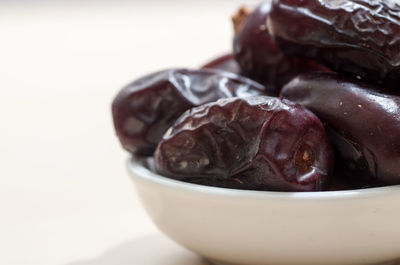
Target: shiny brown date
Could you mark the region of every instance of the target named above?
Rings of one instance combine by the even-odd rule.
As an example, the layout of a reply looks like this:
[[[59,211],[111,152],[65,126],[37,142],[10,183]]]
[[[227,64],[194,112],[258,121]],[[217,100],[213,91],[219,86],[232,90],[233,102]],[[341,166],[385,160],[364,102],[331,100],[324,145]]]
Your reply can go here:
[[[241,72],[240,68],[238,64],[234,58],[233,54],[226,54],[216,58],[202,66],[201,69],[215,69],[230,72],[236,74],[240,74]]]
[[[282,96],[303,105],[315,113],[327,126],[333,144],[338,154],[336,166],[339,174],[352,178],[350,180],[358,182],[359,186],[381,185],[378,183],[393,184],[400,184],[400,97],[379,93],[380,88],[362,83],[358,81],[343,78],[336,74],[322,73],[311,73],[301,75],[293,80],[282,89]]]
[[[136,155],[152,155],[158,143],[167,129],[171,126],[180,115],[188,109],[197,106],[223,98],[238,96],[242,97],[244,96],[259,95],[265,93],[263,86],[249,79],[230,73],[209,69],[200,70],[172,69],[151,74],[141,78],[131,83],[121,90],[114,100],[112,106],[112,111],[115,129],[121,143],[126,150]]]
[[[239,20],[244,25],[234,25],[239,29],[235,36],[233,43],[233,48],[236,61],[238,62],[243,75],[253,79],[267,87],[267,89],[274,91],[278,94],[282,86],[300,73],[315,71],[328,71],[328,69],[310,60],[287,55],[282,52],[269,33],[266,26],[266,19],[270,11],[271,1],[263,1],[254,11],[250,13],[246,19]]]
[[[398,90],[400,86],[400,5],[394,0],[274,0],[268,19],[268,27],[270,32],[274,37],[280,48],[287,54],[311,58],[327,66],[337,72],[344,73]]]
[[[168,131],[160,142],[154,155],[156,168],[159,173],[168,177],[193,183],[230,188],[262,190],[289,191],[317,191],[323,188],[333,164],[330,144],[327,139],[323,125],[315,115],[303,107],[286,100],[271,97],[255,96],[256,97],[222,99],[216,102],[194,108],[184,113]]]

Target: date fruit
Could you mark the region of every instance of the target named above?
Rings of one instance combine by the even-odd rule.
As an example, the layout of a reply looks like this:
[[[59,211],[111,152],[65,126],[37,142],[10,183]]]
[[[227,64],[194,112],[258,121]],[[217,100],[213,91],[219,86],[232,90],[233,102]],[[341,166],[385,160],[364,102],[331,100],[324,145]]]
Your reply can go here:
[[[287,54],[311,58],[327,66],[335,71],[370,81],[390,88],[399,89],[400,83],[400,6],[393,0],[274,0],[267,24],[270,32],[274,37],[280,48]]]
[[[168,131],[160,142],[154,155],[156,170],[162,175],[179,180],[200,184],[230,188],[262,190],[287,191],[318,191],[322,189],[332,168],[333,160],[331,149],[323,125],[315,115],[300,105],[289,101],[267,96],[256,96],[244,98],[228,98],[191,109],[184,113]]]
[[[230,72],[235,74],[239,74],[241,73],[240,68],[238,64],[234,58],[233,54],[226,54],[215,59],[202,66],[201,69],[215,69]]]
[[[121,143],[124,148],[132,154],[146,156],[152,155],[158,143],[165,132],[175,121],[181,114],[192,107],[215,101],[221,98],[233,97],[237,96],[242,97],[254,95],[259,95],[265,93],[263,86],[251,80],[231,73],[208,69],[198,70],[176,69],[172,69],[154,73],[141,78],[131,83],[121,90],[112,103],[112,111],[115,129]]]
[[[327,71],[328,69],[310,60],[295,57],[286,55],[282,52],[268,32],[266,25],[267,16],[270,11],[271,1],[264,1],[244,20],[239,20],[242,26],[235,25],[239,30],[234,37],[233,48],[236,61],[239,63],[242,74],[263,84],[270,90],[274,91],[278,94],[282,86],[300,73],[314,71]],[[244,12],[239,11],[241,15]]]
[[[400,97],[379,93],[380,88],[357,81],[351,80],[332,73],[311,73],[298,76],[283,88],[281,95],[286,98],[303,105],[315,113],[326,125],[333,145],[338,153],[338,159],[336,164],[340,173],[347,173],[351,178],[364,177],[357,182],[365,186],[372,182],[380,183],[391,184],[400,184]]]

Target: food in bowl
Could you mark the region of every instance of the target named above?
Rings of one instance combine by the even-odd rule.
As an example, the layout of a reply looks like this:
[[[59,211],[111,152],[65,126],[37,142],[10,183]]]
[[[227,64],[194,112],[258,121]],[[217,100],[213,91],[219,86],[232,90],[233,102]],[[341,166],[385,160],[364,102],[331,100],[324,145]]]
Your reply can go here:
[[[237,30],[233,42],[233,50],[234,56],[240,67],[242,74],[251,78],[261,83],[278,95],[282,86],[296,76],[301,73],[316,71],[329,71],[329,69],[319,64],[312,60],[285,54],[276,43],[273,37],[269,32],[266,25],[266,21],[271,9],[271,1],[263,1],[260,5],[255,8],[253,12],[243,11],[243,7],[238,11],[236,17],[246,17],[246,19],[239,19],[234,20],[234,25]]]
[[[189,182],[214,186],[243,189],[264,190],[295,191],[318,191],[324,188],[333,165],[332,150],[323,125],[314,114],[302,106],[285,99],[281,100],[275,97],[255,96],[242,98],[235,97],[220,100],[191,109],[182,115],[169,130],[158,145],[154,155],[156,171],[168,177]]]
[[[215,69],[224,71],[229,72],[240,75],[241,72],[240,67],[237,62],[234,58],[234,56],[232,53],[228,53],[218,57],[208,62],[202,66],[201,65],[201,69]]]
[[[181,69],[170,69],[150,74],[131,83],[122,89],[115,98],[112,105],[112,111],[117,134],[124,148],[129,152],[136,155],[152,155],[163,135],[179,116],[189,109],[193,107],[197,106],[223,98],[238,96],[243,97],[254,95],[261,95],[265,89],[263,86],[249,79],[231,73],[208,69],[197,70]]]
[[[392,184],[400,184],[400,159],[399,155],[400,149],[400,97],[379,92],[381,88],[341,76],[335,73],[317,73],[301,74],[287,84],[281,92],[282,96],[294,102],[300,103],[315,113],[326,125],[330,134],[330,138],[337,150],[336,158],[338,171],[348,175],[347,178],[359,178],[354,181],[377,182]]]
[[[279,0],[274,0],[268,18],[267,26],[281,50],[288,54],[310,58],[338,72],[358,77],[374,83],[395,89],[399,89],[400,77],[400,41],[398,37],[400,33],[400,6],[398,1],[393,0]]]
[[[272,191],[319,191],[336,189],[361,188],[400,184],[400,149],[397,138],[400,133],[400,111],[395,89],[400,85],[400,73],[397,58],[400,53],[400,43],[397,39],[400,31],[400,6],[393,0],[374,1],[358,0],[341,1],[315,0],[275,0],[263,2],[251,13],[240,11],[241,19],[236,19],[233,56],[222,57],[206,65],[208,69],[194,70],[176,69],[158,72],[137,80],[122,90],[113,102],[112,108],[115,127],[123,147],[135,156],[155,156],[155,171],[167,177],[199,184],[239,189],[250,189]],[[230,68],[234,59],[238,63],[234,68]],[[331,156],[331,144],[334,151]]]

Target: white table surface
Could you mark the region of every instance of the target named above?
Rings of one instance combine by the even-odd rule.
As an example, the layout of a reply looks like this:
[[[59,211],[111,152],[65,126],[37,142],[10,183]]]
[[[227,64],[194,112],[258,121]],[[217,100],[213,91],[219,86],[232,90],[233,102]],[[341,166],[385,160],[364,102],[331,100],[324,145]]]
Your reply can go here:
[[[168,67],[181,66],[195,67],[213,57],[230,49],[232,35],[230,16],[242,1],[225,0],[221,1],[177,1],[6,1],[0,2],[0,255],[0,264],[9,265],[109,265],[203,265],[203,261],[166,238],[156,229],[141,207],[124,167],[127,154],[121,149],[113,130],[110,109],[110,104],[114,96],[123,85],[144,74]],[[250,4],[258,1],[243,0]]]

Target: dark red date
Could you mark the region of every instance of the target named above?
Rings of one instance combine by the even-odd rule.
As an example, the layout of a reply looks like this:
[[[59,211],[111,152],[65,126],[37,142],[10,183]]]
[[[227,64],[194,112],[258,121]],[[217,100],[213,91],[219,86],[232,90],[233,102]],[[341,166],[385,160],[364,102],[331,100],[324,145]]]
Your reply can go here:
[[[381,185],[378,183],[395,184],[400,184],[400,97],[379,93],[380,88],[362,83],[358,81],[347,79],[331,73],[311,73],[301,75],[285,86],[282,91],[282,96],[303,105],[315,113],[327,126],[333,146],[337,149],[338,156],[336,160],[336,167],[340,175],[346,175],[354,183],[361,187]]]
[[[235,74],[239,74],[241,73],[240,68],[238,64],[234,58],[233,54],[225,54],[225,55],[218,57],[215,59],[202,66],[201,69],[215,69],[230,72]]]
[[[112,111],[115,129],[122,145],[125,149],[133,154],[146,156],[152,155],[158,143],[165,132],[183,112],[190,108],[223,98],[238,96],[242,97],[254,95],[259,95],[265,93],[263,86],[246,78],[230,73],[214,70],[195,70],[173,69],[150,74],[133,82],[121,90],[114,100],[112,106]]]
[[[240,20],[243,25],[239,27],[239,30],[235,36],[233,43],[233,47],[235,58],[239,64],[243,75],[253,79],[263,84],[270,90],[274,91],[278,94],[282,86],[300,73],[314,71],[326,71],[327,69],[310,60],[298,58],[286,55],[282,52],[268,32],[266,25],[267,16],[270,11],[271,1],[265,1],[255,9],[244,21]]]
[[[311,58],[327,66],[337,72],[344,73],[392,88],[399,89],[400,83],[400,24],[400,7],[394,0],[349,0],[345,1],[333,0],[274,0],[272,8],[268,18],[268,27],[270,32],[274,37],[280,48],[287,54]]]
[[[200,184],[230,188],[264,190],[289,191],[317,191],[323,188],[333,164],[330,145],[327,139],[323,125],[315,115],[303,107],[286,100],[281,101],[277,98],[261,96],[223,99],[216,102],[194,108],[184,113],[168,131],[160,142],[154,155],[157,172],[171,178]]]

